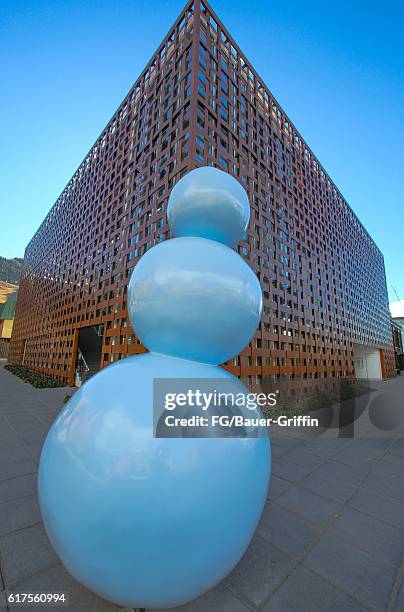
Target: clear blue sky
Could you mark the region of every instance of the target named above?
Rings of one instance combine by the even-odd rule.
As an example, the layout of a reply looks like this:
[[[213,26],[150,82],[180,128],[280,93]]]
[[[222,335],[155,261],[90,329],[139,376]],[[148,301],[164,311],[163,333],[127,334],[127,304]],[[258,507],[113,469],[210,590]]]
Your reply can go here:
[[[384,254],[390,298],[395,299],[392,284],[404,300],[404,241],[403,72],[404,8],[401,0],[383,2],[342,0],[334,1],[212,0],[212,6],[329,173]],[[3,58],[0,104],[2,122],[0,156],[0,201],[1,213],[0,256],[22,256],[26,245],[49,209],[147,62],[185,3],[181,0],[69,0],[65,2],[54,0],[2,0],[0,7],[0,52]]]

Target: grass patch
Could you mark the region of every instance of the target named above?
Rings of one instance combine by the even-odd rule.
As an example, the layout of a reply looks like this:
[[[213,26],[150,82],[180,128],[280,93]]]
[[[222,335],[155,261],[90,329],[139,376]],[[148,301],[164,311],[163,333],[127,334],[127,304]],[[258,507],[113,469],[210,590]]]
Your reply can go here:
[[[18,289],[18,285],[6,282],[0,280],[0,303],[4,303],[8,298],[11,294],[15,293]]]
[[[62,382],[58,380],[49,377],[43,374],[37,372],[25,366],[19,365],[12,365],[6,364],[3,368],[20,378],[25,382],[30,383],[33,387],[38,388],[53,388],[60,387],[64,386]]]

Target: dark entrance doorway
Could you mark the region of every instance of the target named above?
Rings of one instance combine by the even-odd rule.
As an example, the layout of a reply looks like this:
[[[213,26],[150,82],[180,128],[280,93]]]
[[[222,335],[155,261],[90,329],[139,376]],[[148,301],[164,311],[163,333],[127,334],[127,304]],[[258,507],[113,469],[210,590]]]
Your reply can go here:
[[[79,386],[94,374],[100,370],[102,350],[102,340],[104,325],[97,325],[95,326],[80,328],[78,336],[78,344],[75,374],[75,385]]]

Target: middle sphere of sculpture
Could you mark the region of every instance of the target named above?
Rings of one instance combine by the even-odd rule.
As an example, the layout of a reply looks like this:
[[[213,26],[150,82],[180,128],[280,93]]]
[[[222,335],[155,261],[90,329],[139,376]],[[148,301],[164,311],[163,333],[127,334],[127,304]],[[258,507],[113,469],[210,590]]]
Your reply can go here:
[[[236,355],[247,345],[259,322],[262,305],[262,293],[258,279],[251,269],[235,251],[218,242],[201,238],[187,238],[183,237],[163,242],[146,253],[136,266],[128,288],[128,311],[139,338],[149,350],[212,364],[220,364]]]

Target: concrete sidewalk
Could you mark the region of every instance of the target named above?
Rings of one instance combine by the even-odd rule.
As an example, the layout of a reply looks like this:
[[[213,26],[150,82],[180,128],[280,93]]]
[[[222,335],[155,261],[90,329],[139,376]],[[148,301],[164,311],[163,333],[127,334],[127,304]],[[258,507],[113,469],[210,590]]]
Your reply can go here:
[[[180,609],[191,612],[260,610],[282,612],[317,612],[343,610],[404,611],[404,376],[381,384],[355,425],[355,438],[338,438],[338,430],[329,430],[320,436],[305,437],[290,429],[271,431],[273,458],[271,486],[261,522],[248,551],[234,571],[217,587],[199,599]],[[47,431],[63,404],[63,397],[73,389],[35,389],[4,370],[4,361],[0,364],[0,590],[29,593],[64,592],[69,594],[69,605],[59,609],[84,612],[89,610],[110,611],[121,609],[101,599],[77,583],[65,570],[50,546],[42,526],[36,493],[36,477],[40,451]],[[369,410],[381,409],[390,398],[394,398],[403,414],[403,422],[392,431],[376,429],[369,419]],[[0,596],[0,610],[43,610],[42,606],[5,605],[4,591]],[[369,402],[367,396],[359,401]]]

